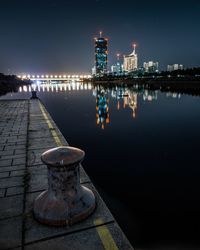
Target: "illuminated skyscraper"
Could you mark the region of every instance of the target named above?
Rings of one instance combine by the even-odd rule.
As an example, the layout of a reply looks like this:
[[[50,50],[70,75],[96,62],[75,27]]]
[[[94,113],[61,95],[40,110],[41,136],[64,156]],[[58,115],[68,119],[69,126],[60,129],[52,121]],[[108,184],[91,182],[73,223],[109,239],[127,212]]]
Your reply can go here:
[[[131,72],[137,70],[138,66],[138,57],[135,50],[136,48],[136,44],[134,44],[133,47],[134,47],[133,52],[129,55],[124,55],[124,71],[129,72]]]
[[[118,52],[117,57],[117,63],[111,66],[111,73],[117,76],[121,75],[123,71],[123,64],[120,63],[120,55]]]
[[[102,37],[102,33],[100,31],[100,36],[99,38],[95,38],[95,57],[96,75],[99,76],[103,76],[106,72],[107,74],[107,69],[108,53],[108,49],[107,47],[108,43],[107,39],[106,39]]]

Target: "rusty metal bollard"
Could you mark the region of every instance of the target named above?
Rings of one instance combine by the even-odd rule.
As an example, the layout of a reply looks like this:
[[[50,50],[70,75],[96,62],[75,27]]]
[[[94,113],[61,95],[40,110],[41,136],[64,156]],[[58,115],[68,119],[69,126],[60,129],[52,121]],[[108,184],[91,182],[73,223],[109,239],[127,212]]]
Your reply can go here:
[[[71,225],[84,219],[90,215],[94,211],[96,203],[94,194],[91,190],[85,187],[80,184],[80,164],[83,159],[85,154],[82,150],[75,148],[66,146],[62,146],[48,150],[42,154],[41,159],[48,167],[48,190],[43,192],[35,199],[34,204],[33,212],[35,217],[39,222],[50,225],[58,226]]]
[[[37,91],[33,90],[31,92],[32,94],[31,99],[38,99],[37,95]]]

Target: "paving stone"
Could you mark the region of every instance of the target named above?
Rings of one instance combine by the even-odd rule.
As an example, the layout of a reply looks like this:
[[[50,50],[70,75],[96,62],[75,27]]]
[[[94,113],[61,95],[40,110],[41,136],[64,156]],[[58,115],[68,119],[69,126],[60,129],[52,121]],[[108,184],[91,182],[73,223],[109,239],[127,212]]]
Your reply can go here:
[[[47,124],[47,123],[44,122],[38,125],[39,124],[32,124],[32,122],[29,126],[29,129],[32,130],[39,130],[40,129],[42,131],[49,130],[49,128]]]
[[[0,172],[0,178],[4,178],[9,176],[9,172]]]
[[[0,168],[3,167],[10,166],[12,162],[12,159],[2,160],[0,158]]]
[[[23,195],[15,195],[17,196],[7,197],[0,198],[0,219],[8,218],[11,217],[21,215],[23,211]]]
[[[17,136],[12,136],[7,138],[7,142],[10,142],[17,141]]]
[[[19,177],[12,177],[4,178],[0,179],[0,188],[6,188],[15,186],[19,186],[23,185],[23,175],[21,178],[21,176]]]
[[[13,150],[17,147],[15,145],[5,144],[5,146],[4,150],[8,151],[9,150]]]
[[[23,158],[19,158],[13,159],[13,161],[12,165],[17,165],[26,164],[26,158],[25,157]]]
[[[11,218],[3,220],[0,220],[0,249],[8,249],[17,247],[21,245],[22,239],[22,217],[14,217],[16,218]],[[19,249],[21,248],[16,248]]]
[[[16,145],[22,145],[26,146],[26,141],[18,141],[17,140]]]
[[[5,144],[7,140],[7,138],[1,138],[0,143],[1,144]]]
[[[39,190],[43,190],[47,189],[48,185],[47,172],[47,167],[44,165],[39,165],[35,167],[33,167],[28,169],[30,177],[30,178],[27,191],[30,192],[34,192]]]
[[[25,155],[26,153],[26,148],[22,149],[15,149],[15,155],[21,155],[21,154]]]
[[[1,168],[0,166],[0,173],[9,171],[20,170],[25,169],[25,165],[18,165],[14,166],[3,167]]]
[[[14,195],[23,194],[24,192],[24,187],[22,186],[20,187],[12,187],[7,189],[6,196],[10,196]]]
[[[7,145],[6,143],[4,151],[5,150],[12,150],[13,149],[14,150],[15,148],[15,153],[16,155],[16,151],[20,149],[24,149],[25,150],[26,149],[26,145],[25,144],[19,145],[8,145],[10,144]]]
[[[6,155],[1,157],[2,160],[11,159],[19,159],[27,157],[26,156],[26,154],[21,154],[19,155]]]
[[[12,177],[17,176],[24,176],[25,170],[25,169],[21,170],[15,170],[10,172],[10,176]]]
[[[52,137],[50,137],[44,140],[43,138],[37,138],[30,140],[28,144],[29,148],[29,149],[33,147],[33,145],[35,149],[37,149],[37,145],[43,145],[47,146],[45,145],[49,146],[52,145],[52,146],[56,145],[55,142],[54,138]]]
[[[0,157],[3,156],[15,155],[14,154],[14,150],[5,150],[1,152],[0,153]]]
[[[103,236],[107,242],[106,243],[106,247],[105,249],[104,244],[101,239],[96,228],[92,228],[79,232],[51,239],[26,246],[25,245],[25,250],[41,250],[45,249],[52,250],[56,249],[57,250],[61,250],[65,249],[74,250],[102,250],[108,249],[112,250],[116,249],[123,250],[133,250],[133,249],[116,223],[112,223],[110,224],[97,227],[99,231],[102,232]]]
[[[34,131],[30,131],[29,134],[29,138],[30,140],[40,138],[47,138],[52,137],[52,135],[51,130],[39,131],[41,130],[38,130]]]
[[[36,149],[44,149],[49,148],[50,144],[51,146],[51,148],[57,147],[57,145],[55,141],[53,139],[51,142],[45,141],[42,142],[44,143],[39,142],[36,144],[37,143],[29,145],[29,150]]]
[[[17,137],[18,140],[22,140],[25,141],[27,137],[27,135],[25,134],[19,134]],[[27,130],[26,127],[28,126],[24,127],[25,130]]]
[[[0,189],[0,198],[4,197],[6,189]]]

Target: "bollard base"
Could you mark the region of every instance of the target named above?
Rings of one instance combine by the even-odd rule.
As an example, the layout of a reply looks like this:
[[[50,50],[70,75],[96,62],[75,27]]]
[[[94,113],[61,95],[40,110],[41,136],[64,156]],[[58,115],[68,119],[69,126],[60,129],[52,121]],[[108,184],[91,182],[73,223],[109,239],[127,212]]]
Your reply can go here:
[[[38,99],[37,95],[37,91],[33,91],[32,89],[31,93],[32,93],[31,99]]]
[[[62,199],[58,199],[54,197],[47,191],[45,191],[42,193],[35,199],[33,211],[35,219],[41,223],[46,224],[52,226],[70,226],[87,218],[94,210],[96,206],[95,196],[91,190],[81,185],[80,192],[78,197],[76,193],[76,198],[69,197],[65,197]]]

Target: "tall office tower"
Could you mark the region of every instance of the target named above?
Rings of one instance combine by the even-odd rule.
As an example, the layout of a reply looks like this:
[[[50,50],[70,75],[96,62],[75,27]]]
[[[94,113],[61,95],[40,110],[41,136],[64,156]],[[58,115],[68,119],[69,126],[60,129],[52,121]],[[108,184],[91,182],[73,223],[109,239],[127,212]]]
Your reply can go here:
[[[108,40],[102,37],[102,32],[100,32],[100,36],[99,38],[95,38],[95,57],[96,75],[99,76],[103,76],[106,72],[107,74],[107,70],[108,54]]]
[[[117,63],[111,66],[111,73],[117,76],[121,75],[123,71],[123,64],[120,63],[120,55],[118,52],[117,57]]]
[[[92,76],[95,76],[96,74],[96,67],[94,67],[96,66],[92,67]]]
[[[159,66],[158,62],[148,61],[150,62],[144,62],[143,67],[144,67],[144,71],[149,73],[153,73],[158,72],[158,66]]]
[[[124,67],[124,71],[129,72],[131,72],[137,70],[138,66],[138,57],[136,53],[136,44],[134,44],[133,47],[134,48],[132,53],[129,55],[124,55],[124,64],[123,62]]]

